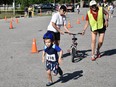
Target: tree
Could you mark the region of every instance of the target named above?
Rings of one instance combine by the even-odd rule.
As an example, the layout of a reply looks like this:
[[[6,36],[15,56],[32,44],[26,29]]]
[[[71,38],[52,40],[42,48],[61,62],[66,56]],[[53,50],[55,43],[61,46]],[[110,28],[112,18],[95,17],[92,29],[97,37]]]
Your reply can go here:
[[[13,0],[1,0],[0,3],[1,4],[12,4]]]
[[[20,4],[22,9],[26,6],[27,6],[37,3],[44,3],[46,2],[55,3],[53,2],[58,3],[62,3],[60,4],[67,3],[71,3],[78,2],[87,1],[91,1],[89,0],[15,0],[16,5],[17,4]],[[1,4],[7,4],[10,5],[8,4],[12,5],[13,1],[14,0],[1,0],[0,3]],[[113,0],[106,0],[109,2],[115,1]],[[96,0],[97,2],[102,1],[104,0]]]

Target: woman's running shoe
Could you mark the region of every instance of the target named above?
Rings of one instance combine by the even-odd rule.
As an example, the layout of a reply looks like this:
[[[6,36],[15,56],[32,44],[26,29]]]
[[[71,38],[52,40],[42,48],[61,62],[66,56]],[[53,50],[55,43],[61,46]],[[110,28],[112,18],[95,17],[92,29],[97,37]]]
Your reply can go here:
[[[100,58],[101,56],[100,52],[99,51],[95,52],[97,53],[96,56],[96,58]]]
[[[91,60],[94,61],[96,60],[96,58],[94,54],[92,57],[91,55]]]

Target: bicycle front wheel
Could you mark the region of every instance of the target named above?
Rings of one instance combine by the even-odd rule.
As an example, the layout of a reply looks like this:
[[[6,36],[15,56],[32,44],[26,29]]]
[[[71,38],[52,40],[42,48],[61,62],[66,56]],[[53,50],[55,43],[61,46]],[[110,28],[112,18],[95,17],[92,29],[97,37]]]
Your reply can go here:
[[[74,62],[74,58],[76,57],[76,49],[74,48],[72,48],[72,57],[71,61]]]

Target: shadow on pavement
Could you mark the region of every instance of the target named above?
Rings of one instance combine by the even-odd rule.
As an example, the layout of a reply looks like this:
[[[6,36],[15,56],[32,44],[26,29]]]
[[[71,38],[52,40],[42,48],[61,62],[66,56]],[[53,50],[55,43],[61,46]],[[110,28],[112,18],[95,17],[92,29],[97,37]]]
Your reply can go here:
[[[112,49],[110,50],[106,50],[108,51],[101,52],[101,57],[104,56],[108,56],[115,55],[116,53],[116,49]]]
[[[113,16],[114,19],[116,16]]]
[[[85,58],[88,56],[88,53],[86,53],[91,51],[91,49],[88,50],[83,50],[79,51],[80,57]]]
[[[38,52],[42,52],[44,50],[42,49],[40,50],[38,50]]]
[[[77,51],[77,55],[74,60],[75,62],[79,62],[80,61],[88,56],[88,53],[86,53],[91,51],[91,49],[87,49],[89,50],[83,50]],[[68,52],[68,53],[63,54],[63,58],[70,56],[72,55]]]
[[[83,70],[79,70],[81,71],[76,71],[72,73],[67,73],[63,74],[63,76],[61,78],[60,76],[58,80],[54,82],[54,84],[59,82],[63,83],[67,82],[71,80],[76,80],[81,77],[83,76]]]
[[[43,30],[38,30],[40,32]]]
[[[67,57],[71,55],[70,53],[65,53],[64,55],[63,53],[63,58]]]

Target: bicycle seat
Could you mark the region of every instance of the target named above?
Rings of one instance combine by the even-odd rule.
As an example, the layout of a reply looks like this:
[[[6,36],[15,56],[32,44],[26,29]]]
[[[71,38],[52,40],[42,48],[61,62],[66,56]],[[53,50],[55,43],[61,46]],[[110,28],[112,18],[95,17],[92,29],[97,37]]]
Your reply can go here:
[[[72,40],[77,40],[77,38],[72,38]]]

